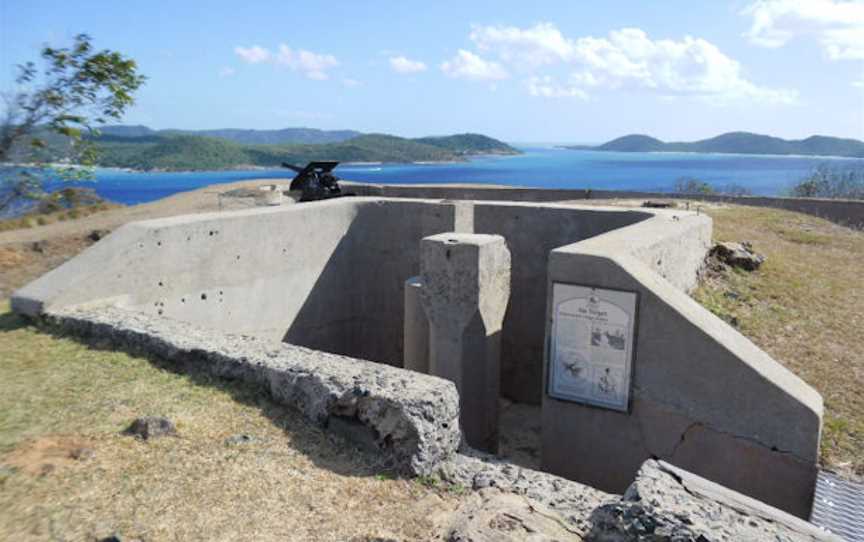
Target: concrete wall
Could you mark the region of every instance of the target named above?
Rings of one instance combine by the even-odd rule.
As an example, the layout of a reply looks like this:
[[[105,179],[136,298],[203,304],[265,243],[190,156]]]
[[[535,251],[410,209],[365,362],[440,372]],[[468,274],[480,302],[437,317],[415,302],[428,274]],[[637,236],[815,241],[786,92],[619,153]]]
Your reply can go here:
[[[658,457],[726,486],[805,518],[809,510],[815,479],[821,427],[822,399],[817,392],[645,264],[673,273],[676,267],[661,264],[683,244],[703,244],[705,232],[699,217],[658,215],[650,220],[552,251],[549,262],[549,285],[556,281],[638,292],[636,340],[630,412],[619,412],[543,397],[543,467],[549,471],[608,491],[623,492],[644,460]],[[669,276],[673,283],[682,279]]]
[[[502,330],[502,395],[517,401],[539,404],[542,392],[546,278],[549,253],[555,248],[585,239],[647,219],[653,215],[639,211],[579,208],[549,205],[488,203],[479,202],[474,205],[474,229],[476,233],[503,235],[512,256],[511,296]]]
[[[280,208],[185,216],[127,224],[67,263],[23,288],[12,297],[13,309],[33,315],[46,309],[111,299],[116,305],[154,315],[161,315],[221,330],[290,342],[335,353],[401,365],[403,281],[419,272],[419,240],[425,236],[455,229],[456,206],[429,202],[400,201],[392,206],[377,200],[342,199]]]
[[[397,197],[523,201],[528,202],[548,202],[587,199],[685,199],[732,203],[742,205],[769,207],[789,210],[817,216],[838,224],[864,230],[864,201],[809,198],[792,198],[749,196],[700,195],[631,191],[617,191],[582,189],[550,189],[492,186],[420,185],[379,185],[359,183],[349,183],[352,191],[362,195]]]

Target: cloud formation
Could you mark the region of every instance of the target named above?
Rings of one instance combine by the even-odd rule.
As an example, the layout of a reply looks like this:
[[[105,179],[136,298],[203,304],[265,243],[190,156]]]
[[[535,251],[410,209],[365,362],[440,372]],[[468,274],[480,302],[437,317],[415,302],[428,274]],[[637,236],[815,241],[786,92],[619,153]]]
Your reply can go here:
[[[752,18],[752,24],[746,35],[752,43],[761,46],[774,48],[781,47],[796,38],[807,36],[814,38],[819,42],[826,56],[831,60],[864,60],[864,0],[759,0],[747,6],[741,13]]]
[[[478,81],[492,81],[501,80],[509,78],[509,73],[498,63],[485,60],[479,56],[464,49],[460,49],[455,56],[451,59],[442,63],[440,67],[443,73],[450,77]]]
[[[236,70],[235,69],[231,67],[225,66],[226,67],[222,67],[219,71],[219,77],[224,78],[232,77],[236,74]]]
[[[389,58],[389,64],[394,71],[401,74],[411,74],[423,72],[427,70],[426,64],[420,61],[412,60],[404,56],[396,56]]]
[[[266,49],[257,45],[254,45],[248,48],[240,46],[235,47],[234,52],[244,61],[251,64],[255,64],[269,61],[272,55],[269,50]]]
[[[759,86],[745,78],[741,65],[704,39],[687,36],[679,40],[662,39],[653,40],[640,28],[625,28],[613,31],[604,37],[587,36],[569,39],[552,23],[541,23],[527,28],[508,26],[475,26],[469,36],[481,52],[495,56],[509,68],[526,76],[525,83],[530,94],[545,97],[573,97],[585,99],[594,91],[622,89],[648,91],[664,97],[689,96],[715,103],[728,103],[736,101],[752,101],[777,104],[790,104],[797,101],[797,92]],[[560,65],[571,72],[565,83],[555,83],[552,77],[541,70]]]
[[[272,53],[269,49],[256,45],[249,47],[235,47],[235,53],[244,61],[251,64],[270,63],[286,67],[302,74],[309,79],[318,80],[325,80],[329,78],[328,70],[336,67],[340,64],[333,55],[317,53],[301,49],[295,50],[283,43],[279,45],[277,51]]]

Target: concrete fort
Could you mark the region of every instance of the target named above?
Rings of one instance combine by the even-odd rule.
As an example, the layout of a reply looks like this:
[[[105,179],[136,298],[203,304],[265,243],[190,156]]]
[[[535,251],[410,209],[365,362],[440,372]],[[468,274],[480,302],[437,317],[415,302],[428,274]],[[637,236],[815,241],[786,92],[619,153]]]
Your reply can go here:
[[[11,301],[16,312],[46,319],[83,336],[149,349],[183,364],[194,363],[222,377],[249,379],[318,423],[380,453],[407,472],[426,475],[457,452],[460,440],[458,378],[438,371],[442,323],[450,313],[435,312],[449,279],[434,275],[433,248],[424,274],[424,238],[444,233],[489,235],[509,256],[509,301],[480,315],[484,337],[495,339],[475,349],[463,349],[448,362],[469,366],[479,357],[500,359],[500,395],[542,408],[542,469],[611,492],[624,492],[645,460],[657,458],[803,517],[810,509],[821,428],[822,397],[686,294],[695,284],[711,238],[711,219],[684,211],[587,207],[549,203],[486,201],[478,188],[475,201],[364,197],[145,221],[123,226],[85,252],[17,292]],[[405,334],[427,338],[403,348]],[[463,271],[471,258],[453,264]],[[478,289],[477,306],[486,298]]]

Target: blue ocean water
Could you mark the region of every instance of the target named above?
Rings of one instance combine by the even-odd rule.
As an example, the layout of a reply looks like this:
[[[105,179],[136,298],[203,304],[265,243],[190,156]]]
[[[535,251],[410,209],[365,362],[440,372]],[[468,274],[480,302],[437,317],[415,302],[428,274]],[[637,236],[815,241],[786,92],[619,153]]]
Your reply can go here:
[[[419,164],[343,165],[335,171],[342,179],[377,183],[473,183],[555,188],[620,189],[654,191],[670,191],[680,177],[695,177],[716,187],[722,187],[733,183],[747,188],[755,195],[782,195],[795,183],[820,164],[827,163],[840,167],[864,167],[864,159],[780,156],[679,153],[627,153],[569,150],[550,147],[520,147],[524,154],[513,156],[480,156],[463,163]],[[98,169],[95,183],[83,184],[92,187],[103,197],[119,203],[134,204],[147,202],[213,184],[260,178],[290,178],[293,174],[286,169],[176,173],[168,172],[138,173],[107,169]]]

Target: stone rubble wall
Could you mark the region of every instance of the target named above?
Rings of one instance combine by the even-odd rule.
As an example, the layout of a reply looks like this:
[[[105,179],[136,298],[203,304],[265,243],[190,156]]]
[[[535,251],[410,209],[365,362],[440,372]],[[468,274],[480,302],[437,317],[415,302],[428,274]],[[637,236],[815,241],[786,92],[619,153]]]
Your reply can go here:
[[[248,336],[227,334],[162,317],[155,317],[108,306],[51,310],[42,315],[49,326],[97,345],[153,354],[185,370],[205,372],[218,377],[241,380],[265,389],[276,402],[296,409],[314,424],[338,433],[371,452],[380,454],[393,468],[410,475],[426,475],[432,473],[439,463],[455,454],[460,442],[458,393],[449,381],[380,364]]]

